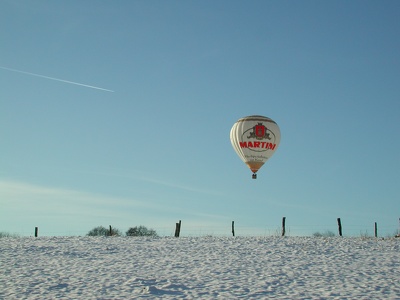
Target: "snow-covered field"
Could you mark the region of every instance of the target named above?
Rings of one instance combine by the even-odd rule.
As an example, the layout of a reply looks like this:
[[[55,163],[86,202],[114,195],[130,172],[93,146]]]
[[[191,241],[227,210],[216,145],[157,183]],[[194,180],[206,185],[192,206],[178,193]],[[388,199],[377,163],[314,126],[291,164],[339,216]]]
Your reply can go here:
[[[294,237],[236,237],[144,238],[122,237],[45,237],[33,238],[0,238],[0,299],[134,299],[138,298],[187,299],[273,299],[400,299],[400,239],[383,239]]]

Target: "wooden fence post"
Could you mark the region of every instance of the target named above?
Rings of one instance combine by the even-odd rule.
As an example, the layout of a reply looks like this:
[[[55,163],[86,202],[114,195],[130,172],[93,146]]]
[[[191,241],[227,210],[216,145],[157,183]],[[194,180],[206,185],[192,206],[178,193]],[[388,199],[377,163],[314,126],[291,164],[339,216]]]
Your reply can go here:
[[[285,226],[286,217],[283,217],[282,222],[282,236],[285,236],[286,229]]]
[[[38,227],[35,227],[35,237],[38,237]]]
[[[374,233],[375,237],[378,237],[378,233],[377,222],[375,222],[374,225],[374,231],[375,235]]]
[[[181,220],[179,220],[179,223],[176,223],[175,236],[175,237],[179,237],[180,233],[181,225]]]
[[[179,223],[176,223],[175,232],[174,236],[176,237],[180,236],[178,234],[179,227]]]
[[[338,218],[337,219],[338,226],[339,236],[342,236],[342,229],[341,220],[342,219]]]
[[[235,236],[234,223],[234,221],[232,221],[232,232],[233,236]]]
[[[399,217],[399,222],[398,229],[396,237],[400,237],[400,219]]]
[[[112,236],[112,227],[113,226],[109,225],[109,236]]]

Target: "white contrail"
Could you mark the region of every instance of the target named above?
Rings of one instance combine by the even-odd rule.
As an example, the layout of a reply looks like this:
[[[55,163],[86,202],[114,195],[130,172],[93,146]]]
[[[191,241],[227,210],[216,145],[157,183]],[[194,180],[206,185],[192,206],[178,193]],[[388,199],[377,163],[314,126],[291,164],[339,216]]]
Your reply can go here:
[[[0,68],[6,70],[34,76],[52,80],[58,81],[71,84],[82,86],[84,87],[96,89],[109,92],[115,92],[111,90],[98,87],[84,84],[66,80],[61,79],[47,76],[42,75],[24,71],[14,69],[1,66],[0,67]]]

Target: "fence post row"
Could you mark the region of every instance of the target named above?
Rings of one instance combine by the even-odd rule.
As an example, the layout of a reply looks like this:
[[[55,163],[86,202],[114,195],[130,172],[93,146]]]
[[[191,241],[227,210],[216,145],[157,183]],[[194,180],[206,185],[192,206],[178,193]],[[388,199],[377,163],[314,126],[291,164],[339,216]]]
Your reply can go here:
[[[175,233],[175,237],[179,237],[180,236],[181,224],[181,220],[178,221],[180,222],[176,223]],[[282,217],[282,229],[281,236],[285,236],[286,232],[286,217]],[[339,236],[343,236],[342,231],[342,227],[341,218],[337,218],[338,230]],[[374,236],[378,238],[378,227],[377,222],[374,222]],[[235,236],[235,232],[234,221],[232,221],[232,236],[236,237]],[[113,235],[112,227],[113,226],[109,225],[109,233],[108,231],[109,237]],[[38,237],[39,228],[35,226],[35,232],[33,236]],[[399,226],[398,233],[395,237],[400,237],[400,217],[399,219]]]

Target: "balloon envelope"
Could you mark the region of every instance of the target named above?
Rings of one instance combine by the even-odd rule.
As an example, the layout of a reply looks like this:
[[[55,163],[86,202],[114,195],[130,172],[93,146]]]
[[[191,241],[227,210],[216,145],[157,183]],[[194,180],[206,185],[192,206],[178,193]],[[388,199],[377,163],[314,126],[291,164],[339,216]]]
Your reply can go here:
[[[230,132],[230,139],[233,147],[237,154],[253,173],[256,173],[270,157],[274,154],[278,147],[280,142],[280,130],[276,122],[267,117],[256,115],[240,118],[233,126]]]

